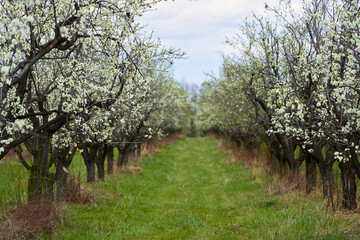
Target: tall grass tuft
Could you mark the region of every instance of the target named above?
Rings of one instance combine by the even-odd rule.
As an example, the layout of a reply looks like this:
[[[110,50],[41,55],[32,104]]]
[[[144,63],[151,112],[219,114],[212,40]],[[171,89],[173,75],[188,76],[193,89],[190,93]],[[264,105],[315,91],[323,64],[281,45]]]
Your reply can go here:
[[[174,133],[162,139],[153,139],[149,141],[145,144],[144,143],[141,151],[141,155],[152,155],[156,153],[160,149],[164,146],[167,145],[172,144],[175,140],[180,138],[184,136],[183,135],[178,133]]]
[[[0,165],[0,183],[1,181],[0,188],[0,215],[3,210],[8,208],[9,206],[14,205],[21,203],[25,203],[27,200],[27,182],[29,174],[28,172],[21,164],[14,161],[10,161]]]
[[[51,203],[45,200],[42,200],[37,203],[27,204],[19,204],[11,211],[7,214],[3,214],[2,218],[0,220],[0,236],[4,239],[23,239],[34,238],[38,233],[52,234],[56,225],[60,218],[59,215],[60,211]]]
[[[65,191],[66,191],[66,202],[72,204],[89,204],[95,201],[95,199],[90,193],[87,189],[81,187],[81,184],[80,175],[77,179],[74,175],[70,175],[68,178]]]

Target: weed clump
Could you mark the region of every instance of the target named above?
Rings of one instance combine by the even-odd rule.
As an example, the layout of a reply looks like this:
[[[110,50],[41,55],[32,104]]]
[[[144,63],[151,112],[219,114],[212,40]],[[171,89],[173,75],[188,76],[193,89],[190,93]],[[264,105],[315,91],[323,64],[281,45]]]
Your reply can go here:
[[[162,148],[163,146],[171,144],[176,140],[182,137],[183,135],[179,133],[175,133],[170,135],[165,138],[161,139],[154,139],[147,142],[149,143],[146,143],[142,150],[141,155],[152,155],[154,154]]]
[[[49,201],[42,200],[37,203],[25,204],[19,204],[9,213],[9,217],[5,214],[1,217],[0,222],[0,233],[1,239],[18,239],[31,238],[35,237],[38,233],[52,234],[54,230],[56,223],[60,220],[59,213],[58,209]]]
[[[25,204],[20,202],[16,203],[12,209],[0,217],[0,239],[30,239],[34,238],[40,234],[44,234],[49,235],[53,234],[56,224],[64,218],[65,212],[66,204],[50,202],[49,197],[44,196],[44,198],[37,202],[33,202]],[[71,204],[90,204],[96,200],[87,190],[82,188],[80,181],[75,178],[72,174],[67,181],[65,189],[66,193],[65,202]]]
[[[275,195],[281,194],[279,195],[285,194],[289,192],[296,191],[304,191],[305,189],[305,181],[306,183],[305,177],[300,174],[295,179],[292,175],[290,171],[289,171],[281,178],[281,182],[278,184],[268,189],[270,195],[276,194]]]
[[[79,180],[77,180],[75,176],[71,175],[68,179],[67,183],[66,184],[66,190],[65,188],[66,194],[66,201],[67,203],[78,204],[89,204],[95,201],[95,199],[89,192],[84,189],[81,188],[81,184]]]

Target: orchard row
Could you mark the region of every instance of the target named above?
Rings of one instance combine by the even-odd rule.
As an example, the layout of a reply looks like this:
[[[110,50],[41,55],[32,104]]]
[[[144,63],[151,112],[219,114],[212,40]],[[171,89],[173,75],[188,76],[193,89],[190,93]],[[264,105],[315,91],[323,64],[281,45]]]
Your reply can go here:
[[[240,53],[224,57],[221,76],[203,85],[203,94],[199,104],[199,116],[205,129],[214,129],[230,135],[238,142],[252,143],[265,142],[270,153],[271,162],[279,162],[280,170],[290,171],[294,180],[299,173],[299,167],[304,162],[306,166],[307,191],[311,192],[315,187],[317,166],[322,178],[324,196],[332,202],[334,191],[334,182],[333,165],[337,162],[341,172],[343,195],[343,206],[348,209],[357,209],[356,194],[356,177],[360,177],[359,151],[360,141],[360,2],[356,0],[314,0],[302,2],[302,8],[294,8],[286,1],[281,1],[278,7],[274,8],[267,6],[268,17],[255,16],[253,21],[246,21],[241,28],[242,32],[226,41]]]
[[[173,59],[184,56],[179,51],[162,47],[159,40],[152,39],[151,34],[147,34],[135,20],[159,1],[150,0],[120,1],[86,0],[82,1],[44,0],[29,0],[27,1],[1,1],[0,9],[0,159],[13,149],[30,173],[28,195],[30,201],[34,201],[45,195],[61,201],[65,199],[64,190],[69,167],[76,152],[80,150],[86,166],[88,183],[95,181],[95,165],[98,169],[99,179],[104,179],[104,162],[107,156],[108,172],[112,172],[114,148],[119,150],[120,167],[125,161],[128,155],[134,152],[139,145],[154,136],[160,137],[178,130],[186,119],[186,112],[188,108],[187,95],[173,79],[169,72]],[[31,161],[25,160],[22,153],[24,146],[31,155]],[[56,172],[49,170],[55,165]]]

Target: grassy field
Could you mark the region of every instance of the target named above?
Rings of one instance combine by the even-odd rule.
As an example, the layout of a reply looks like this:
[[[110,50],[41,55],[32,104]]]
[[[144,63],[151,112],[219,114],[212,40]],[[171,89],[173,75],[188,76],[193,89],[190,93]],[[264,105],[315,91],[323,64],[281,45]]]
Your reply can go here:
[[[95,196],[95,201],[89,205],[72,205],[67,207],[67,216],[58,226],[52,238],[57,239],[360,239],[360,219],[356,214],[334,213],[328,213],[322,209],[323,203],[319,200],[308,200],[299,193],[288,193],[284,195],[269,196],[266,182],[254,177],[251,171],[240,164],[231,161],[228,153],[218,148],[216,141],[206,138],[182,138],[152,156],[142,157],[140,170],[132,174],[119,174],[107,177],[105,182],[99,182],[88,186]],[[79,171],[80,165],[76,161],[72,171],[80,173],[86,170],[83,166]],[[0,166],[0,174],[3,170],[4,166]]]

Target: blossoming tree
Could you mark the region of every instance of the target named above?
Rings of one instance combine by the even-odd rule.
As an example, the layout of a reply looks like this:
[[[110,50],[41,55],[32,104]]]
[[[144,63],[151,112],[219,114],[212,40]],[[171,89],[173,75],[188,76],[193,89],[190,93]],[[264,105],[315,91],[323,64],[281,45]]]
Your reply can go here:
[[[134,17],[146,10],[157,1],[62,1],[51,0],[46,1],[32,0],[34,1],[1,1],[0,6],[0,59],[0,78],[1,82],[0,101],[0,127],[1,131],[0,142],[0,159],[11,149],[22,143],[26,145],[33,156],[33,162],[29,165],[23,161],[24,165],[30,170],[29,191],[29,199],[36,199],[51,189],[51,181],[52,177],[49,171],[52,161],[49,155],[52,144],[60,143],[51,138],[63,127],[71,127],[75,122],[85,127],[87,122],[94,121],[94,117],[98,117],[93,109],[106,112],[121,94],[124,85],[129,74],[136,74],[139,70],[129,51],[137,48],[137,36],[139,25],[135,23]],[[146,59],[146,45],[137,51],[137,57]]]

